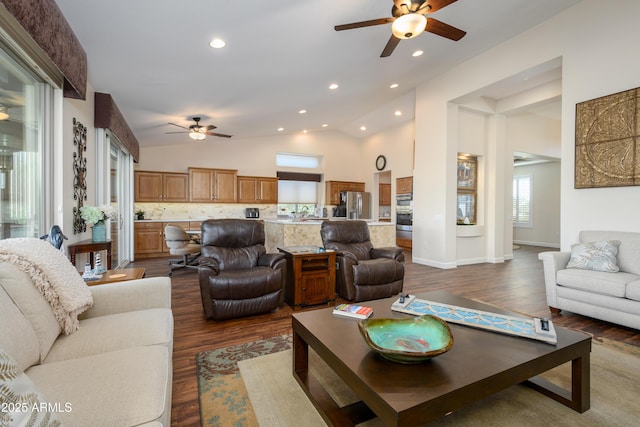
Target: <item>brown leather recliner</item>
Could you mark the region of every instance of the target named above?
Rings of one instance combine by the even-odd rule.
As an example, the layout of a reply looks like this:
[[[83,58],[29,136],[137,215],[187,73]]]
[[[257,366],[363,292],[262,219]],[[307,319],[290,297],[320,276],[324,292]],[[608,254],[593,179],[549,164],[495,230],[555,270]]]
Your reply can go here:
[[[203,306],[206,318],[220,320],[270,312],[282,304],[284,299],[284,289],[286,278],[286,261],[282,253],[266,253],[265,244],[264,223],[259,220],[231,219],[205,220],[201,226],[201,253],[199,269],[199,281]]]
[[[388,247],[374,248],[370,240],[369,230],[366,221],[354,220],[344,221],[324,221],[321,226],[321,237],[325,248],[337,251],[336,293],[350,301],[360,301],[383,298],[398,294],[403,290],[404,268],[404,253],[401,247]]]

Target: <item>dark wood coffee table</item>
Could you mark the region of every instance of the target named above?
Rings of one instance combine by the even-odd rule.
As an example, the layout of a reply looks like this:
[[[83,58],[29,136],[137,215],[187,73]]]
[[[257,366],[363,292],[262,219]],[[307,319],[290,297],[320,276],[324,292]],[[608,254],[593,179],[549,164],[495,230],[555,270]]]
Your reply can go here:
[[[450,323],[455,345],[447,352],[423,364],[407,365],[390,362],[371,351],[358,331],[357,320],[334,316],[330,308],[293,314],[293,375],[329,425],[341,426],[354,425],[376,416],[387,426],[406,426],[421,425],[516,384],[523,383],[581,413],[590,408],[590,366],[591,336],[556,326],[558,344],[553,345],[530,339],[505,335]],[[308,345],[312,348],[363,401],[339,409],[328,393],[308,369]],[[417,294],[419,298],[492,312],[514,315],[519,314],[440,291]],[[567,362],[571,362],[572,390],[564,390],[535,376]],[[403,318],[411,315],[392,312],[390,307],[397,297],[359,303],[373,307],[375,318]]]

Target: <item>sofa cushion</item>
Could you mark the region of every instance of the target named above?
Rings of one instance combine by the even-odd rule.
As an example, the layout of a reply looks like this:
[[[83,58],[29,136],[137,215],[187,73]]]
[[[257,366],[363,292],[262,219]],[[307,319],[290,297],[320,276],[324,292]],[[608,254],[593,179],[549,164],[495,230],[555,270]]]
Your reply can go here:
[[[4,289],[0,286],[0,326],[2,329],[0,332],[0,348],[8,353],[15,361],[19,369],[23,370],[39,362],[40,356],[38,339],[35,332],[28,321],[13,302]]]
[[[637,301],[640,301],[640,279],[634,281],[627,284],[626,291],[626,298]]]
[[[0,426],[59,426],[60,422],[55,413],[50,411],[49,402],[37,388],[28,376],[18,366],[8,353],[0,350],[0,401],[2,405],[0,412]]]
[[[50,363],[108,352],[132,347],[152,345],[167,345],[173,341],[173,323],[171,309],[148,309],[98,317],[81,320],[79,330],[70,335],[62,335],[53,345],[44,363]]]
[[[156,345],[131,348],[81,358],[34,366],[25,372],[31,379],[53,403],[68,404],[72,410],[68,412],[62,412],[58,415],[65,427],[108,426],[132,426],[154,421],[164,416],[165,404],[170,397],[171,387],[171,360],[170,351],[167,346]]]
[[[640,279],[640,277],[629,273],[617,272],[619,273],[613,273],[575,269],[565,269],[557,271],[557,283],[562,286],[575,289],[592,292],[598,294],[616,297],[625,297],[627,284],[636,280]]]
[[[621,242],[618,248],[617,259],[618,265],[621,271],[635,274],[640,276],[640,233],[636,232],[616,231],[600,231],[584,230],[579,233],[580,242],[604,240],[618,240]]]
[[[571,257],[566,267],[568,269],[572,268],[608,272],[618,272],[619,269],[616,258],[620,241],[618,240],[607,240],[601,241],[587,242],[571,246]]]
[[[51,309],[47,301],[35,287],[28,275],[11,264],[7,262],[0,262],[0,284],[23,314],[27,318],[36,334],[39,345],[39,361],[43,360],[46,356],[54,342],[61,332],[61,328]]]
[[[44,295],[61,326],[66,334],[74,332],[79,324],[77,316],[91,306],[93,302],[91,294],[86,284],[64,254],[45,241],[35,238],[10,238],[8,239],[0,239],[0,260],[8,261],[29,275],[35,287]]]

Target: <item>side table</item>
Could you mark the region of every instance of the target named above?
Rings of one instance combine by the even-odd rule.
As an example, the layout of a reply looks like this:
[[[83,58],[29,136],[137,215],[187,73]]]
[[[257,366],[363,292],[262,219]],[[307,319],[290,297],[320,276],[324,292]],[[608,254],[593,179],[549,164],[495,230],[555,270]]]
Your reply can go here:
[[[93,269],[94,267],[94,252],[105,250],[107,253],[106,268],[110,270],[111,268],[111,241],[109,240],[102,242],[94,242],[90,239],[70,244],[67,247],[67,251],[70,257],[71,264],[76,266],[76,253],[89,253],[89,261]]]
[[[107,272],[102,273],[102,278],[95,280],[84,281],[89,286],[111,283],[140,279],[145,277],[145,268],[123,268],[125,269],[109,270],[105,271]],[[79,272],[81,274],[83,273]]]
[[[297,311],[303,306],[335,302],[335,279],[336,257],[335,251],[315,247],[301,246],[290,247],[278,248],[284,254],[287,261],[287,282],[285,292],[285,301]]]

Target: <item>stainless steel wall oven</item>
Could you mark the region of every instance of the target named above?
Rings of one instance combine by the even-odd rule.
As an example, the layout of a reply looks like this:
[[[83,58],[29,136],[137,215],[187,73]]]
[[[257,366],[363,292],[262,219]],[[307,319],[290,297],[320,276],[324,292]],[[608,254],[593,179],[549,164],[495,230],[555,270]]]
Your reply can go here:
[[[413,205],[412,194],[401,194],[396,196],[396,228],[399,234],[401,231],[405,238],[411,238],[413,213],[412,209]]]

